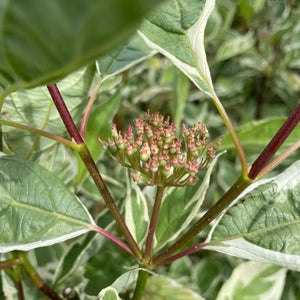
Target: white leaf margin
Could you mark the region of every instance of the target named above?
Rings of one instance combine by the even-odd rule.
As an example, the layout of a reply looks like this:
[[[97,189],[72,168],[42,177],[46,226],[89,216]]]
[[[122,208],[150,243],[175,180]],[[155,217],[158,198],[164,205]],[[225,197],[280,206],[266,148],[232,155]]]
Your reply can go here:
[[[112,287],[110,286],[102,290],[101,291],[98,295],[99,299],[98,297],[99,300],[105,299],[104,297],[106,296],[106,292],[113,292],[115,297],[115,300],[121,300],[121,299],[118,294],[116,290]],[[111,299],[113,298],[108,298]]]
[[[204,46],[204,34],[207,22],[210,15],[214,9],[215,5],[215,0],[206,0],[204,8],[198,20],[188,29],[186,33],[191,45],[196,64],[196,68],[189,65],[183,62],[173,55],[153,42],[145,35],[139,30],[138,33],[144,40],[147,45],[151,48],[159,52],[171,60],[173,64],[181,70],[199,89],[203,91],[211,97],[216,98],[216,96],[212,82],[209,67],[207,62],[205,49]],[[198,83],[195,78],[198,78],[205,83],[209,91],[204,91]]]
[[[14,245],[10,246],[0,246],[0,253],[5,253],[10,252],[14,250],[28,251],[36,248],[49,246],[58,243],[71,239],[86,233],[93,230],[92,226],[97,226],[95,222],[87,209],[83,204],[78,197],[74,195],[85,211],[90,220],[91,223],[86,223],[82,221],[78,221],[83,225],[86,224],[87,229],[78,230],[68,234],[55,238],[43,241],[38,241],[30,243]]]
[[[118,70],[108,74],[102,77],[101,69],[99,65],[98,60],[95,61],[96,70],[98,75],[101,79],[102,82],[106,81],[106,80],[123,72],[141,62],[151,57],[157,53],[157,51],[151,48],[149,48],[153,50],[151,51],[149,51],[149,53],[142,57],[138,59],[134,60]],[[127,47],[130,46],[130,42],[134,41],[134,39],[132,39],[125,45],[123,50],[122,51]]]
[[[237,297],[236,293],[234,292],[241,282],[244,287],[249,287],[252,281],[262,273],[273,265],[268,264],[264,264],[252,261],[248,261],[240,264],[233,271],[230,277],[223,285],[217,296],[216,300],[231,300]],[[265,292],[258,295],[252,296],[256,299],[267,300],[280,300],[285,283],[285,280],[287,269],[281,268],[274,273],[268,276],[263,276],[263,281],[268,282],[273,282],[269,289]],[[251,297],[250,295],[247,297]]]
[[[133,211],[131,198],[132,200],[132,191],[136,193],[136,195],[137,199],[136,199],[140,206],[144,206],[144,214],[139,217],[143,218],[146,223],[148,223],[148,228],[150,223],[150,218],[148,212],[148,208],[147,201],[144,194],[143,193],[136,182],[131,179],[127,171],[127,188],[125,202],[125,221],[127,225],[130,232],[137,241],[137,237],[136,226],[133,217],[132,211]],[[147,229],[145,233],[145,235],[141,241],[138,241],[139,246],[141,246],[145,240],[147,235]]]
[[[288,269],[300,272],[300,255],[285,254],[272,250],[266,249],[249,242],[243,238],[238,238],[220,242],[218,246],[209,245],[204,247],[205,250],[211,250],[238,257],[263,263],[270,263],[281,266]],[[272,182],[278,185],[278,191],[291,188],[300,182],[300,160],[298,160],[284,172],[272,178],[260,180],[254,183],[242,192],[225,211],[227,210],[235,204],[244,196],[249,192],[261,185]],[[212,228],[205,242],[206,243],[210,242],[214,231],[225,214],[222,214]]]

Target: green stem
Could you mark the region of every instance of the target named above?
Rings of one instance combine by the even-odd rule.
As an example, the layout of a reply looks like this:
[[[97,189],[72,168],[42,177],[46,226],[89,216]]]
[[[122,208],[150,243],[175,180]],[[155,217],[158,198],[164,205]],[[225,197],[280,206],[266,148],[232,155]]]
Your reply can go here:
[[[241,176],[246,179],[248,178],[247,173],[248,175],[248,169],[246,157],[242,147],[240,143],[240,141],[226,112],[221,102],[215,94],[214,95],[213,101],[219,112],[232,138],[235,145],[240,162],[241,166]]]
[[[16,265],[21,264],[21,261],[17,258],[13,258],[15,259],[12,259],[4,261],[0,261],[0,270],[3,269],[12,267]]]
[[[191,229],[190,229],[174,243],[174,244],[159,255],[151,260],[151,265],[154,266],[159,264],[163,261],[170,257],[188,242],[193,238],[203,229],[224,210],[237,196],[241,194],[241,192],[247,188],[252,182],[251,180],[246,180],[241,176],[236,182],[221,198],[218,202],[201,217],[197,223],[193,225]]]
[[[164,187],[160,186],[157,186],[156,196],[155,201],[153,208],[151,220],[150,222],[148,234],[146,242],[144,259],[147,263],[151,257],[152,247],[153,238],[155,231],[156,226],[160,208],[163,196],[164,191]]]
[[[55,291],[50,288],[47,284],[39,275],[29,262],[27,258],[26,253],[22,252],[17,252],[17,255],[22,262],[22,265],[25,270],[34,284],[39,289],[52,300],[61,300],[61,299]]]
[[[140,300],[142,297],[143,293],[145,289],[146,284],[148,276],[149,276],[149,272],[143,269],[140,269],[139,272],[137,281],[135,290],[134,295],[132,300]]]
[[[38,135],[41,136],[48,138],[65,145],[77,151],[79,151],[82,147],[81,145],[77,145],[77,144],[69,140],[65,139],[61,137],[42,130],[29,126],[21,124],[14,122],[3,120],[0,119],[0,124],[5,125],[24,130],[28,131]]]

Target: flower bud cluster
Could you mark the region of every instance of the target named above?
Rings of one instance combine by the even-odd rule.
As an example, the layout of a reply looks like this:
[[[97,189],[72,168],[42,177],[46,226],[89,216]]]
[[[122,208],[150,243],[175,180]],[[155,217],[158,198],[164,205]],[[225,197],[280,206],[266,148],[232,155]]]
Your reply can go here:
[[[191,128],[187,128],[182,124],[181,138],[176,137],[176,124],[170,121],[170,117],[165,118],[159,112],[150,114],[149,110],[145,113],[143,118],[138,118],[134,120],[134,129],[131,125],[124,134],[117,130],[115,123],[112,129],[112,137],[103,142],[98,136],[102,147],[110,153],[121,165],[139,171],[130,175],[136,182],[148,185],[173,186],[181,187],[188,184],[192,185],[196,183],[198,179],[197,174],[200,170],[204,170],[215,157],[216,150],[220,146],[222,137],[214,144],[207,142],[208,134],[205,124],[199,122]]]

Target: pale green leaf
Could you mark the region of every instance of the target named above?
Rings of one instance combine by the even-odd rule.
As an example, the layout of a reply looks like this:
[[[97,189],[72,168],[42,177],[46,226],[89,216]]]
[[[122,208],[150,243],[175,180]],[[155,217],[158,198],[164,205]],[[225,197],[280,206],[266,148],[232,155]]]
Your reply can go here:
[[[175,73],[174,84],[171,109],[174,122],[176,126],[177,133],[179,133],[180,125],[182,121],[184,111],[185,103],[188,97],[190,86],[190,82],[186,76],[181,72],[177,69],[176,69]]]
[[[134,269],[136,270],[131,270],[123,274],[114,281],[111,286],[115,289],[118,293],[125,292],[127,288],[131,285],[137,280],[139,269]]]
[[[125,221],[131,233],[137,242],[138,244],[142,245],[146,237],[150,220],[149,217],[148,208],[145,196],[137,184],[137,183],[132,180],[131,177],[127,176],[127,187],[125,203]]]
[[[2,286],[1,288],[0,286],[0,291],[1,293],[2,288],[3,288],[4,295],[0,293],[0,297],[0,299],[19,300],[18,293],[15,283],[11,277],[5,272],[1,272],[0,277],[1,275],[2,282]],[[2,297],[4,298],[1,298]]]
[[[149,273],[150,274],[156,276],[156,274],[152,271],[147,269],[141,268],[137,268],[126,272],[116,279],[111,285],[119,294],[126,292],[127,289],[133,285],[136,281],[138,277],[138,273],[141,269],[142,270]]]
[[[57,110],[53,104],[48,91],[46,87],[37,87],[37,88],[26,90],[19,90],[7,97],[3,105],[4,117],[11,121],[38,128],[60,136],[70,137],[69,136]],[[69,110],[75,122],[82,116],[82,112],[86,104],[88,98],[88,94],[94,74],[93,70],[89,68],[85,68],[71,74],[57,84]],[[6,143],[11,151],[20,156],[25,156],[34,149],[33,154],[38,154],[48,149],[56,143],[55,141],[42,137],[38,141],[35,147],[32,148],[37,138],[36,135],[22,130],[7,126],[3,126],[3,135]]]
[[[84,206],[75,195],[71,193],[65,185],[49,171],[38,165],[18,157],[2,156],[0,160],[0,234],[1,235],[0,248],[0,252],[6,252],[14,250],[27,250],[60,242],[74,237],[89,231],[94,222]]]
[[[238,33],[231,33],[220,46],[217,51],[215,60],[218,61],[222,61],[240,54],[249,49],[253,46],[254,42],[253,34],[249,33],[242,35]]]
[[[279,300],[283,291],[286,273],[286,269],[281,268],[277,266],[253,262],[246,262],[241,264],[236,268],[234,270],[231,276],[222,287],[218,295],[217,300],[233,300],[237,299],[242,300]]]
[[[149,12],[160,0],[149,1],[129,0],[125,2],[121,0],[100,1],[96,0],[78,0],[74,1],[70,0],[63,1],[57,0],[46,1],[34,0],[1,0],[0,5],[0,43],[1,47],[0,56],[0,95],[3,93],[7,94],[19,88],[27,88],[56,81],[71,72],[95,60],[128,38],[136,29],[143,16]]]
[[[160,300],[164,299],[173,300],[205,300],[201,296],[192,290],[187,288],[173,280],[169,278],[162,276],[155,276],[147,280],[146,288],[143,295],[142,300]]]
[[[199,212],[207,190],[209,186],[211,173],[218,159],[221,154],[219,154],[209,166],[204,178],[199,180],[199,183],[194,186],[187,186],[183,188],[171,188],[166,192],[163,200],[158,218],[157,225],[154,237],[154,246],[156,251],[161,248],[169,242],[174,240],[188,227]]]
[[[62,284],[68,277],[77,272],[78,268],[85,263],[92,257],[100,250],[104,243],[105,237],[99,234],[93,232],[88,234],[87,235],[83,242],[77,242],[71,245],[65,252],[56,268],[55,281],[56,285]]]
[[[152,13],[142,25],[139,33],[148,46],[158,51],[168,58],[201,90],[211,97],[215,97],[215,95],[207,62],[204,46],[204,31],[209,17],[215,5],[215,0],[173,0],[161,6],[153,14]]]
[[[146,46],[143,40],[138,35],[134,35],[129,42],[115,49],[108,54],[103,57],[98,59],[96,63],[102,80],[103,81],[110,77],[120,73],[130,68],[134,65],[155,54],[157,52]]]
[[[116,290],[112,287],[108,287],[104,289],[99,293],[99,300],[121,300],[121,299],[118,294]]]
[[[274,118],[258,121],[252,121],[247,123],[236,129],[236,132],[244,149],[249,148],[254,148],[258,151],[266,146],[285,121],[285,118]],[[289,147],[298,141],[300,136],[300,125],[299,123],[279,150],[278,153],[281,153]],[[220,149],[229,149],[235,147],[231,137],[227,132],[224,136]]]
[[[283,173],[273,178],[255,183],[251,186],[239,197],[234,202],[233,206],[226,211],[226,214],[222,215],[209,236],[210,246],[205,248],[256,261],[275,264],[294,270],[300,271],[300,185],[300,161],[297,161]]]

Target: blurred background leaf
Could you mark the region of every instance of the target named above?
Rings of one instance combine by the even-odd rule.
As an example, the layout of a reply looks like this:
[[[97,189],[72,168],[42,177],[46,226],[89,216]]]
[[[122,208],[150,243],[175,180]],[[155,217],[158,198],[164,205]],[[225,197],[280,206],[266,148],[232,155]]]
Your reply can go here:
[[[125,3],[120,0],[103,1],[89,0],[88,6],[85,0],[49,1],[29,0],[25,2],[21,0],[0,0],[0,43],[1,47],[0,58],[0,95],[9,93],[18,88],[26,88],[57,81],[71,72],[90,63],[121,43],[134,33],[142,18],[156,5],[161,1],[142,2],[137,0],[130,0]]]

